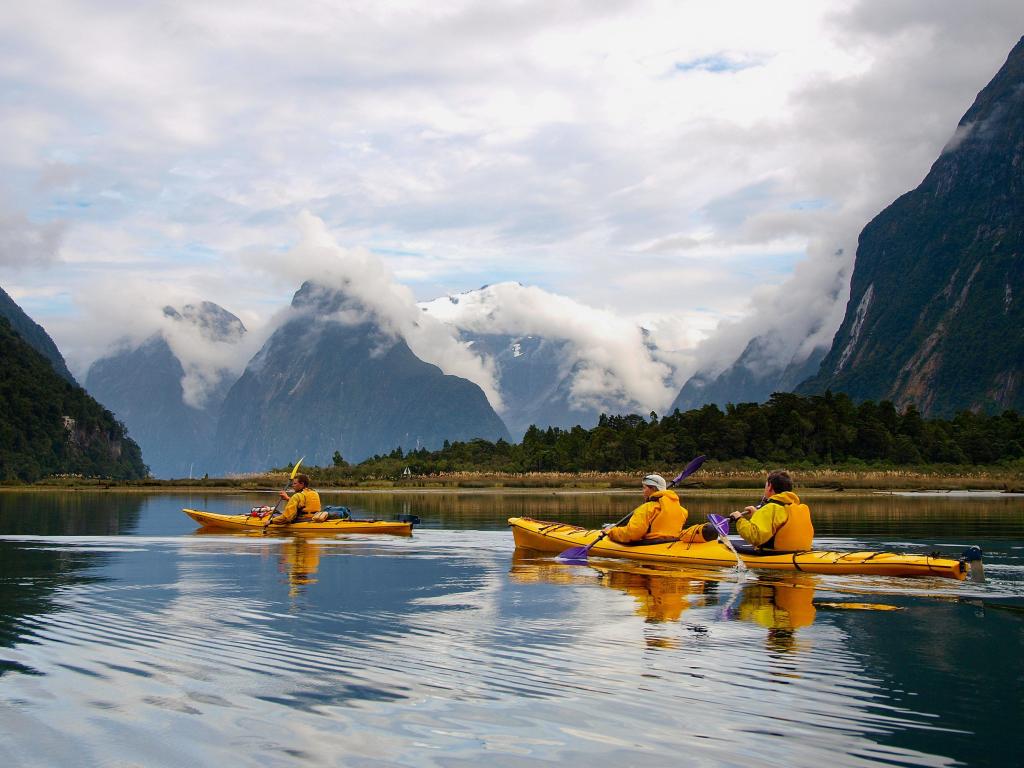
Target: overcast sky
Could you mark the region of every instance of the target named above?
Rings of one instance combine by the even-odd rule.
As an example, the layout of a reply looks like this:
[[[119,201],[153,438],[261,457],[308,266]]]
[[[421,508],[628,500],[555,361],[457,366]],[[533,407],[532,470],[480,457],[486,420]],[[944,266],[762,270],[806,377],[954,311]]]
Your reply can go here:
[[[785,294],[810,303],[813,314],[840,316],[856,235],[873,214],[922,180],[963,114],[1024,32],[1024,4],[1017,0],[880,0],[873,2],[565,0],[452,2],[191,2],[37,0],[3,5],[0,20],[0,284],[54,336],[77,373],[120,334],[140,332],[153,307],[206,299],[220,304],[258,331],[317,265],[302,261],[300,216],[319,218],[338,247],[372,253],[420,300],[512,279],[655,328],[663,345],[685,349],[710,336],[704,355],[727,358],[767,321],[752,310]]]

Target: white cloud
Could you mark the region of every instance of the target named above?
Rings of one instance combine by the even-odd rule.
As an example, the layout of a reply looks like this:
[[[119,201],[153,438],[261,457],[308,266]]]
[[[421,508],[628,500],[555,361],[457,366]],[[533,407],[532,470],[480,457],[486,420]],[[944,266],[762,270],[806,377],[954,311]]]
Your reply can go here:
[[[461,376],[479,385],[496,411],[502,408],[501,395],[495,382],[493,366],[472,353],[467,345],[457,340],[450,327],[420,312],[411,289],[396,281],[392,272],[381,259],[365,249],[347,249],[340,247],[320,219],[305,211],[298,219],[301,236],[299,243],[284,255],[252,253],[251,263],[296,285],[308,280],[326,288],[340,291],[350,300],[332,317],[324,319],[351,325],[371,319],[383,332],[395,338],[402,338],[420,359],[436,365],[447,374]]]
[[[640,326],[610,311],[596,309],[538,288],[512,283],[501,283],[478,290],[421,304],[427,317],[434,317],[457,328],[481,334],[505,334],[515,336],[536,336],[568,342],[566,368],[579,366],[571,385],[571,394],[577,405],[601,408],[610,404],[622,405],[624,410],[662,410],[670,404],[678,388],[670,381],[674,370],[648,349]]]
[[[296,287],[294,278],[270,282],[250,263],[253,251],[283,254],[295,244],[294,216],[306,209],[324,221],[338,247],[351,254],[365,247],[423,298],[505,280],[520,280],[633,321],[654,318],[667,337],[691,346],[721,320],[723,331],[692,362],[738,354],[747,331],[771,321],[771,312],[737,325],[736,317],[773,303],[755,288],[782,285],[831,319],[837,312],[813,296],[841,275],[834,254],[885,204],[920,181],[979,88],[993,75],[1024,27],[1024,6],[1016,0],[857,2],[584,2],[366,2],[296,6],[285,2],[88,3],[80,0],[11,4],[1,16],[0,191],[10,203],[15,247],[40,258],[0,258],[0,280],[37,295],[68,295],[85,308],[89,292],[134,290],[146,305],[160,307],[167,292],[216,301],[258,330]],[[102,343],[79,330],[93,321],[39,301],[34,307],[70,359],[87,360]],[[819,265],[793,273],[800,256]],[[61,227],[50,241],[39,227]],[[21,248],[35,236],[44,247]]]
[[[65,235],[66,225],[59,221],[40,223],[33,222],[23,213],[5,211],[0,207],[0,265],[15,271],[41,267],[49,267],[58,261],[61,242]]]

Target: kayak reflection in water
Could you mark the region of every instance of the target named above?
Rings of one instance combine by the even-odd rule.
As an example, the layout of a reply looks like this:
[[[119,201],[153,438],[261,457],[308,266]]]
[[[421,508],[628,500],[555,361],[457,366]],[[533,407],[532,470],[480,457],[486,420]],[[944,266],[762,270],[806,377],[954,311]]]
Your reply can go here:
[[[766,645],[769,650],[783,652],[793,651],[796,647],[795,630],[812,625],[816,615],[813,599],[815,593],[813,581],[798,584],[757,582],[743,586],[739,604],[735,609],[726,611],[726,617],[757,624],[767,629]]]
[[[714,602],[713,596],[717,583],[694,579],[600,568],[604,576],[601,584],[622,591],[637,599],[636,613],[650,623],[675,622],[679,620],[683,612],[693,606],[702,606]],[[690,598],[698,596],[696,600]]]
[[[624,563],[612,567],[590,564],[586,570],[569,569],[544,557],[536,557],[527,550],[517,549],[513,554],[510,576],[518,583],[531,583],[540,582],[571,585],[593,584],[595,575],[600,585],[624,592],[637,600],[636,613],[650,623],[677,622],[684,611],[691,607],[717,604],[717,582],[702,579],[683,571],[662,574],[652,573],[649,567]]]
[[[282,542],[280,570],[287,575],[289,587],[289,597],[296,598],[307,586],[318,582],[315,577],[319,567],[321,548],[319,544],[307,540],[300,537],[289,537]]]

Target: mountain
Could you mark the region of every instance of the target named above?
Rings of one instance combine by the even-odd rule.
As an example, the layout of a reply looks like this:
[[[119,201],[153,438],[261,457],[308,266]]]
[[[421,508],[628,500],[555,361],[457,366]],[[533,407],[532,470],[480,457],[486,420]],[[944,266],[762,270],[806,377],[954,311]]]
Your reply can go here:
[[[476,384],[448,374],[416,357],[403,339],[387,334],[374,314],[346,293],[307,282],[294,294],[290,318],[273,333],[226,396],[213,445],[219,472],[248,472],[286,464],[304,455],[308,464],[330,464],[335,450],[350,462],[397,449],[438,448],[446,441],[511,439],[507,429]]]
[[[896,200],[865,227],[859,240],[846,315],[817,374],[797,389],[808,394],[829,389],[846,392],[856,399],[890,399],[900,408],[914,403],[924,416],[948,416],[961,409],[1021,409],[1024,405],[1024,251],[1024,37],[961,120],[954,135],[919,187]]]
[[[21,308],[4,290],[0,287],[0,316],[8,319],[13,330],[26,342],[50,362],[56,372],[72,384],[77,384],[57,346],[43,328],[32,320]]]
[[[116,414],[139,444],[154,476],[166,478],[200,475],[208,471],[209,450],[224,397],[237,376],[225,368],[206,374],[199,384],[203,385],[201,393],[186,392],[186,386],[198,374],[177,356],[168,340],[169,335],[180,334],[193,345],[236,344],[247,331],[236,316],[212,302],[202,302],[197,305],[187,305],[179,310],[168,306],[163,309],[166,328],[154,334],[137,347],[128,347],[95,362],[87,373],[86,388]]]
[[[123,426],[80,387],[57,374],[50,361],[22,339],[4,316],[0,321],[0,364],[6,373],[0,379],[0,481],[32,482],[53,474],[76,474],[124,479],[144,478],[147,472],[139,448],[125,433]]]
[[[517,441],[530,425],[570,428],[576,425],[595,427],[601,414],[645,413],[668,401],[674,388],[668,382],[674,371],[659,359],[658,350],[645,329],[539,288],[508,282],[439,298],[419,305],[425,313],[453,327],[474,352],[493,365],[503,402],[502,417]],[[637,381],[642,381],[642,389],[637,392]]]
[[[582,407],[573,401],[571,389],[573,378],[579,372],[580,364],[572,364],[567,341],[527,335],[491,334],[460,331],[460,338],[471,345],[474,351],[494,363],[504,405],[503,418],[515,440],[520,440],[530,425],[570,428],[578,424],[588,428],[597,424],[601,411],[594,407]]]
[[[794,344],[774,333],[756,337],[749,342],[737,360],[724,371],[717,375],[702,373],[695,374],[684,385],[668,412],[693,410],[709,403],[724,407],[727,403],[766,402],[774,392],[790,392],[800,383],[816,372],[828,349],[818,347],[808,354],[800,349],[793,350]],[[789,361],[780,368],[777,361]]]

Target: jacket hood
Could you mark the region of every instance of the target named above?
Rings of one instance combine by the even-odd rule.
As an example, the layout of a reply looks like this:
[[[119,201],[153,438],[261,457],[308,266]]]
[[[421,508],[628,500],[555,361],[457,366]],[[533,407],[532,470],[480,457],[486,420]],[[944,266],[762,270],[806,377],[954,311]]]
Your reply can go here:
[[[663,491],[657,491],[651,494],[650,499],[651,500],[662,498],[667,498],[678,502],[679,498],[676,492],[672,490],[667,489]]]

